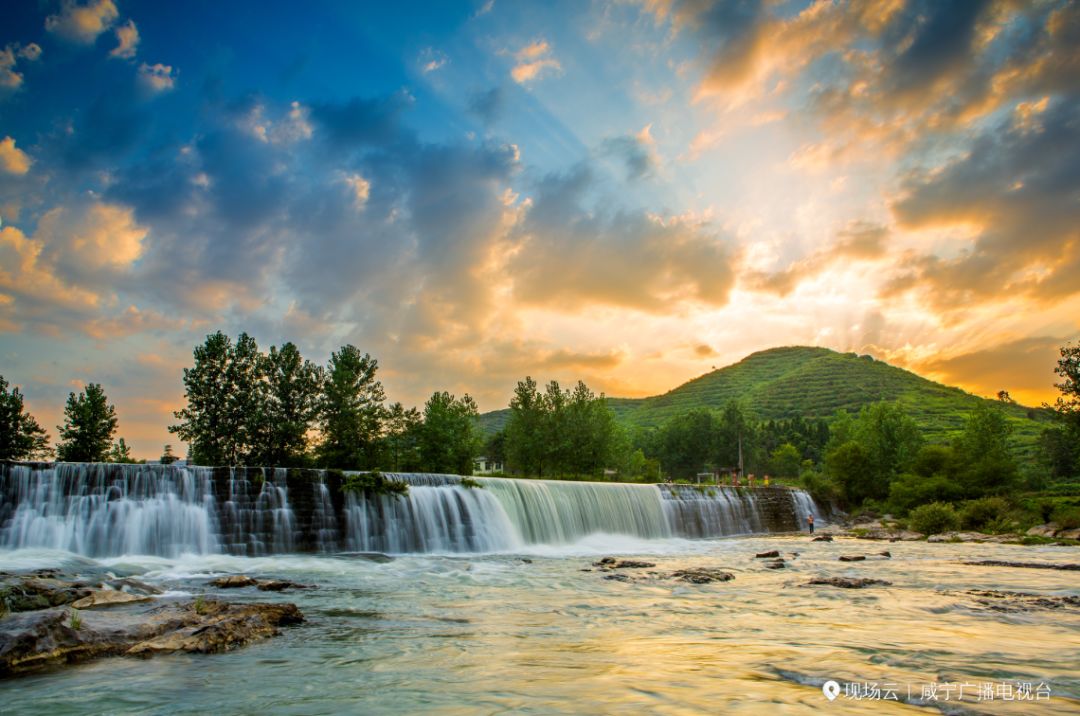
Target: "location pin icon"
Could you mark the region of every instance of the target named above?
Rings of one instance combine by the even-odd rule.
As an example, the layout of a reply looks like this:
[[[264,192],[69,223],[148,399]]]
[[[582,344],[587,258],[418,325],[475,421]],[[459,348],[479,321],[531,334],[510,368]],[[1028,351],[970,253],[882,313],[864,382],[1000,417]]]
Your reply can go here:
[[[840,691],[840,686],[835,680],[828,680],[822,686],[822,691],[826,698],[831,702],[836,698]]]

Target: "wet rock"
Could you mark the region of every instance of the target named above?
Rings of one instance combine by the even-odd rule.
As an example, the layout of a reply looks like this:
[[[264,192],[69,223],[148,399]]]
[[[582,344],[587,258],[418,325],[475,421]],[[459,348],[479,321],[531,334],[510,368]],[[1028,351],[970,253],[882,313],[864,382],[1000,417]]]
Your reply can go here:
[[[879,555],[888,559],[891,559],[892,556],[890,551],[886,550],[881,552],[880,551]]]
[[[778,558],[780,555],[779,551],[775,550],[765,552],[756,554],[755,558],[759,559],[768,558]]]
[[[889,586],[892,582],[876,579],[862,578],[830,577],[828,578],[816,578],[809,581],[803,586],[819,585],[830,586],[849,589],[859,589],[875,585]]]
[[[593,563],[593,566],[603,567],[612,566],[615,564],[616,560],[614,557],[604,557],[598,561]]]
[[[997,590],[969,590],[958,594],[971,598],[978,606],[994,611],[1003,612],[1018,612],[1038,610],[1080,610],[1080,596],[1067,596],[1043,595],[1021,592]]]
[[[227,576],[214,579],[209,582],[210,586],[222,589],[242,588],[256,586],[259,582],[255,579],[245,575],[229,575]]]
[[[519,560],[523,563],[528,564],[532,564],[533,560],[529,558],[522,558]]]
[[[814,537],[811,541],[820,542],[832,542],[834,538],[830,535],[819,535],[821,536]]]
[[[982,566],[1005,567],[1037,569],[1048,569],[1074,571],[1080,571],[1080,564],[1037,563],[1033,562],[1019,562],[992,560],[985,560],[981,561],[969,561],[961,562],[961,564],[969,566]]]
[[[765,563],[765,567],[769,569],[781,569],[786,568],[786,562],[782,559],[778,559],[773,561],[767,562]]]
[[[294,604],[231,604],[211,601],[198,604],[169,604],[147,608],[143,605],[131,605],[115,609],[83,612],[75,620],[68,609],[56,608],[11,615],[0,621],[0,676],[16,675],[44,668],[80,662],[99,657],[123,655],[146,655],[179,651],[198,653],[211,653],[229,650],[278,633],[276,627],[303,622],[303,615]]]
[[[163,593],[162,589],[131,578],[122,578],[108,581],[107,584],[114,589],[140,594],[153,595],[159,595]]]
[[[15,612],[30,611],[68,604],[90,594],[91,584],[82,581],[60,579],[57,570],[42,570],[29,574],[0,573],[0,611]]]
[[[180,652],[209,654],[232,650],[253,641],[277,635],[277,626],[296,624],[304,621],[303,615],[295,604],[231,604],[213,603],[213,608],[204,608],[201,622],[172,631],[136,644],[125,651],[127,655],[147,655]]]
[[[153,598],[148,595],[131,593],[115,590],[92,590],[88,595],[71,603],[71,607],[78,609],[87,609],[98,607],[149,601]]]
[[[734,579],[734,574],[717,569],[709,568],[692,568],[673,572],[670,576],[671,578],[695,584],[703,584],[715,582],[726,582]]]
[[[623,582],[628,582],[632,580],[628,575],[624,574],[617,574],[608,574],[603,577],[604,579],[609,580]]]
[[[308,589],[315,588],[311,585],[307,585],[286,580],[259,580],[256,587],[261,591],[268,591],[277,592],[289,589]]]
[[[840,562],[850,562],[863,561],[867,558],[863,555],[843,555],[838,558]]]

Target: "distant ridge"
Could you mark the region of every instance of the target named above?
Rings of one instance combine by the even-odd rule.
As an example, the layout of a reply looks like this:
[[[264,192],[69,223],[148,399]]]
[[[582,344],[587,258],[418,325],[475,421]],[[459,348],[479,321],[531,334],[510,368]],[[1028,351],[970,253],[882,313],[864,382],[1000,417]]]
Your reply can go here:
[[[1005,404],[972,395],[959,388],[946,386],[868,356],[816,347],[795,346],[774,348],[754,353],[734,364],[702,375],[658,396],[638,399],[609,398],[608,403],[621,423],[628,426],[657,427],[676,415],[698,408],[720,409],[730,400],[740,400],[754,418],[761,420],[807,417],[831,418],[839,408],[855,413],[865,406],[882,400],[899,401],[919,424],[929,442],[943,442],[963,428],[966,415],[980,402],[1002,406],[1013,423],[1015,444],[1025,452],[1030,451],[1048,419],[1043,411],[1015,404]],[[501,429],[509,418],[509,408],[481,414],[480,425],[486,435]]]

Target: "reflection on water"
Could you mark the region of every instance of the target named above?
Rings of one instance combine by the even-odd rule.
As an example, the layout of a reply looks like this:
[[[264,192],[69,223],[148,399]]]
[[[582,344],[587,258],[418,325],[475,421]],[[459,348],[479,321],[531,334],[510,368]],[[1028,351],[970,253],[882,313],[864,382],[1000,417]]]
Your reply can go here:
[[[962,559],[1077,562],[1077,551],[1069,548],[901,543],[887,545],[893,556],[849,564],[836,561],[839,554],[874,554],[884,547],[866,542],[813,543],[805,536],[698,541],[662,540],[615,543],[596,535],[558,551],[537,547],[525,560],[519,555],[401,557],[385,564],[330,557],[124,557],[92,562],[63,553],[38,551],[0,552],[0,570],[55,566],[138,574],[179,594],[201,593],[210,575],[238,572],[319,584],[320,589],[270,595],[252,590],[231,593],[230,598],[297,601],[310,620],[275,639],[230,654],[111,660],[0,683],[0,712],[26,714],[147,713],[191,714],[216,713],[304,714],[323,713],[754,713],[927,713],[919,703],[923,684],[1017,682],[1048,685],[1051,698],[1036,702],[988,700],[937,705],[944,713],[1080,713],[1080,612],[1048,609],[995,612],[963,592],[974,589],[1014,590],[1055,596],[1080,595],[1075,572],[961,566]],[[601,554],[648,555],[658,573],[699,566],[721,567],[737,575],[732,582],[695,585],[642,575],[630,583],[607,580],[590,563]],[[827,681],[895,686],[904,702],[824,698],[820,687]],[[891,581],[893,586],[853,590],[801,585],[815,576],[871,577]],[[769,571],[753,554],[779,548],[789,568]]]

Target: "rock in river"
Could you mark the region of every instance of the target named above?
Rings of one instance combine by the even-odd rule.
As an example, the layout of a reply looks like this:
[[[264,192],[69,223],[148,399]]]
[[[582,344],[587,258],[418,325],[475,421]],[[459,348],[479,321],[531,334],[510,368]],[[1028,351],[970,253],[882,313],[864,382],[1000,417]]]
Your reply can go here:
[[[79,662],[104,656],[139,655],[174,652],[214,653],[229,650],[278,633],[277,626],[301,623],[304,617],[294,604],[232,604],[210,601],[206,602],[90,611],[75,616],[68,609],[54,608],[11,615],[0,621],[0,676],[10,676],[43,668]]]
[[[717,569],[709,568],[692,568],[673,572],[671,576],[672,578],[696,584],[703,584],[715,582],[726,582],[734,579],[734,574]]]

